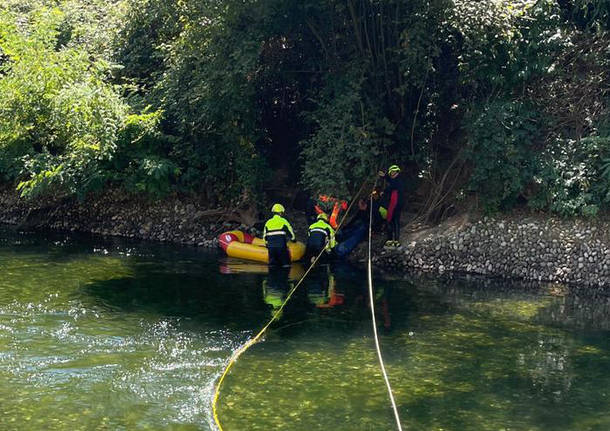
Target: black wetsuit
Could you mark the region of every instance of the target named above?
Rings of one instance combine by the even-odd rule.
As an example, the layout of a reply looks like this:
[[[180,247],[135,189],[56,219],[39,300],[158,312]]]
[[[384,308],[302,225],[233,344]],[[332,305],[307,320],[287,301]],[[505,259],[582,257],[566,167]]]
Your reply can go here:
[[[402,176],[399,174],[396,178],[386,177],[387,182],[387,186],[384,192],[385,197],[388,199],[388,239],[391,240],[399,241],[400,237],[400,216],[402,211],[404,200],[404,182]]]

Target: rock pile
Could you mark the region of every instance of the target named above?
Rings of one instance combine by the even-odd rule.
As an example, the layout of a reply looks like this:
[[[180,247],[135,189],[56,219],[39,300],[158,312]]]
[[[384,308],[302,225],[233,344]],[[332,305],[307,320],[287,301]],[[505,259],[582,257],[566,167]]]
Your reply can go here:
[[[477,221],[466,223],[459,227],[445,230],[436,228],[430,234],[403,241],[404,245],[397,249],[385,249],[374,259],[378,265],[398,269],[414,269],[429,272],[460,272],[498,277],[580,284],[592,286],[610,286],[610,240],[607,233],[610,223],[575,220],[570,221],[553,219],[501,219],[485,218]]]
[[[6,189],[0,192],[0,222],[30,228],[48,228],[57,230],[85,232],[108,236],[117,236],[178,243],[204,247],[214,247],[218,245],[217,236],[224,231],[232,229],[241,229],[256,234],[256,230],[236,223],[226,222],[219,216],[210,217],[210,211],[194,199],[173,197],[167,198],[160,201],[153,201],[127,196],[119,191],[111,191],[85,202],[79,202],[73,199],[53,201],[26,202],[18,198],[12,190]]]

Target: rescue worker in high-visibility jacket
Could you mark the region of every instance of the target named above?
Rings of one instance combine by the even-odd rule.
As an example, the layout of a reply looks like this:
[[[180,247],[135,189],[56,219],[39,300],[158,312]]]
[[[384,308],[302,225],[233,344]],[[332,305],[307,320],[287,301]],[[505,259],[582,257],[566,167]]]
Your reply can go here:
[[[317,221],[309,226],[307,243],[305,257],[307,262],[312,262],[319,253],[324,249],[330,254],[336,245],[335,234],[334,228],[329,224],[329,220],[326,213],[320,213],[317,217]]]
[[[292,226],[283,216],[285,209],[281,204],[276,203],[272,207],[273,216],[267,221],[264,227],[263,235],[268,251],[270,265],[290,265],[290,257],[287,245],[287,240],[296,241],[296,239]]]

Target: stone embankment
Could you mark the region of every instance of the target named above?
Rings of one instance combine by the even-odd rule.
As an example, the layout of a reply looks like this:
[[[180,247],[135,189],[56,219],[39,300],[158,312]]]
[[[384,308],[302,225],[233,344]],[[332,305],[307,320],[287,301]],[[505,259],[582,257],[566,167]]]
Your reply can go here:
[[[486,276],[577,284],[591,286],[610,286],[610,239],[608,235],[610,223],[601,221],[573,220],[561,220],[549,218],[518,217],[486,218],[474,221],[448,222],[433,228],[404,235],[402,248],[385,249],[373,259],[378,266],[400,270],[412,270],[437,273],[454,272],[486,275]]]
[[[397,249],[382,249],[373,259],[377,267],[384,269],[446,274],[461,273],[498,277],[606,287],[610,285],[610,221],[572,220],[561,220],[545,217],[522,217],[509,216],[501,218],[485,218],[478,220],[453,220],[434,227],[403,233],[403,246]],[[119,191],[111,191],[84,202],[79,202],[73,199],[62,199],[26,202],[18,198],[13,188],[0,188],[0,222],[27,228],[40,228],[177,243],[201,247],[217,247],[217,235],[226,230],[238,228],[255,234],[259,233],[256,229],[228,221],[223,211],[211,209],[193,197],[175,196],[156,201],[126,195]],[[299,235],[303,239],[305,222],[301,214],[290,214]],[[354,260],[364,259],[364,247],[354,253]]]
[[[207,208],[195,199],[186,197],[171,197],[157,201],[128,196],[118,191],[111,191],[84,202],[71,199],[25,202],[17,196],[13,189],[6,188],[0,191],[0,223],[15,225],[29,229],[39,228],[73,232],[83,232],[109,236],[116,236],[185,244],[202,247],[217,247],[217,237],[221,232],[235,228],[252,230],[233,222],[227,222],[221,210]]]

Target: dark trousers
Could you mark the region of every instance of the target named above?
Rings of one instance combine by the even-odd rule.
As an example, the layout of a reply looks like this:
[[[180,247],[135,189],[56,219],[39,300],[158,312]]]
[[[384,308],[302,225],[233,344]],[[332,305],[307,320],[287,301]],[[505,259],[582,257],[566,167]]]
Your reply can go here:
[[[289,253],[287,247],[268,247],[269,265],[277,266],[288,265],[290,264],[290,258]]]
[[[316,258],[322,251],[326,247],[325,243],[314,242],[308,241],[304,258],[306,263],[312,263],[312,259]],[[325,251],[320,258],[321,261],[324,261],[327,254]]]
[[[388,240],[400,241],[400,217],[401,211],[398,209],[396,209],[393,215],[392,220],[388,222]]]

